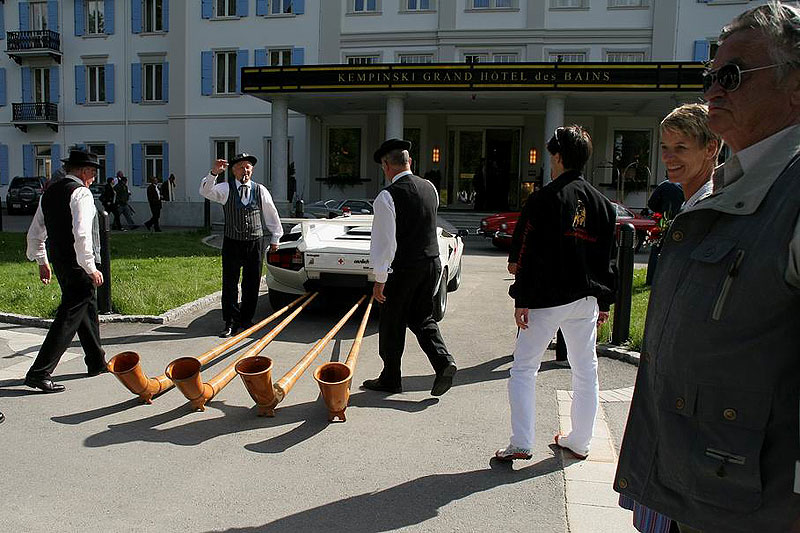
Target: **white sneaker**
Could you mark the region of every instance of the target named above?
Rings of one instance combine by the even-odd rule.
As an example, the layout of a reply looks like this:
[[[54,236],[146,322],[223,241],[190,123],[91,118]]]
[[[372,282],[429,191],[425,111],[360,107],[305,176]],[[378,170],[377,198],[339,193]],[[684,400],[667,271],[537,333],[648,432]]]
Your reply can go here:
[[[575,458],[581,460],[585,460],[588,456],[589,452],[588,448],[584,450],[580,449],[577,449],[569,443],[567,436],[561,434],[557,434],[554,438],[556,446],[566,451]]]
[[[517,447],[510,444],[508,447],[496,451],[494,455],[495,458],[501,461],[511,461],[518,459],[528,460],[532,458],[531,450],[526,448]]]

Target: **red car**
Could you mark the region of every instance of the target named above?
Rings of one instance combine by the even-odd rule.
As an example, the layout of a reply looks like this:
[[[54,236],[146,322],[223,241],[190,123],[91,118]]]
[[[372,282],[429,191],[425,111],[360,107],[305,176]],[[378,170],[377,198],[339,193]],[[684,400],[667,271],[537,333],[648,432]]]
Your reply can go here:
[[[501,249],[506,249],[510,248],[512,238],[520,212],[506,212],[489,216],[483,219],[477,233],[491,239],[493,245]],[[614,202],[616,210],[616,217],[617,237],[619,233],[619,228],[622,223],[631,223],[635,230],[635,238],[634,247],[637,252],[645,242],[648,232],[657,225],[657,221],[652,218],[636,214],[624,206]]]

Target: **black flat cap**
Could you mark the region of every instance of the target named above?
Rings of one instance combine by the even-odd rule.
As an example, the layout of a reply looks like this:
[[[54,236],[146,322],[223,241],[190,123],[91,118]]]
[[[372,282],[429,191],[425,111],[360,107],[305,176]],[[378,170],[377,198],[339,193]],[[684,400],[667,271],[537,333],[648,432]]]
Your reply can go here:
[[[230,167],[237,163],[245,160],[250,162],[254,167],[257,163],[257,158],[254,156],[245,152],[235,155],[229,162]]]
[[[70,150],[69,156],[67,159],[63,159],[60,161],[75,167],[91,167],[99,169],[100,165],[96,155],[83,150]]]
[[[411,141],[394,138],[384,141],[382,144],[374,153],[373,158],[376,163],[380,164],[383,157],[392,150],[405,150],[410,151],[412,145]]]

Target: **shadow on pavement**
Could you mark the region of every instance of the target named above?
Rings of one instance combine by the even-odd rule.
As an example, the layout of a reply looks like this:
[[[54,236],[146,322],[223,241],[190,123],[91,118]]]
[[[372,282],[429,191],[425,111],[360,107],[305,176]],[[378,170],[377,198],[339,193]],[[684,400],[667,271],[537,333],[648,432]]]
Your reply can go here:
[[[519,483],[560,470],[562,466],[560,458],[550,457],[527,467],[515,470],[508,464],[492,460],[488,469],[448,474],[436,474],[421,477],[381,491],[365,493],[317,507],[253,527],[226,529],[225,533],[322,531],[346,531],[364,533],[374,533],[395,530],[415,525],[438,516],[440,508],[471,495],[505,485]]]

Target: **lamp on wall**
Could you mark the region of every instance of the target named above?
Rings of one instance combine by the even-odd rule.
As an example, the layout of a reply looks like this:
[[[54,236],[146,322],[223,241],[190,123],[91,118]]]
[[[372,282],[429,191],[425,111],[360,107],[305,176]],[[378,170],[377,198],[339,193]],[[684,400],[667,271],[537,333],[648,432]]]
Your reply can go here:
[[[438,146],[434,146],[432,150],[432,162],[435,163],[439,163],[440,161],[440,150]]]
[[[534,165],[537,163],[538,153],[536,149],[537,148],[531,148],[529,151],[529,163],[530,165]]]

